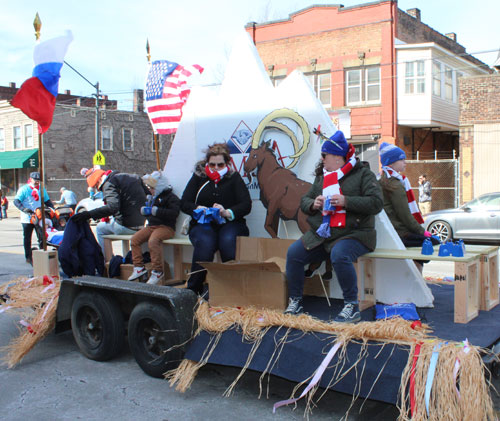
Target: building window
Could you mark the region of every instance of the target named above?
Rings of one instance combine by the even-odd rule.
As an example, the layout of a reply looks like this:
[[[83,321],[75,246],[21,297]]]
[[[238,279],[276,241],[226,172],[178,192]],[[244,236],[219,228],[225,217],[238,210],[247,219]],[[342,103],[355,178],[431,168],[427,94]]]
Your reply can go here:
[[[154,134],[152,135],[151,144],[151,150],[152,152],[156,152],[155,141]],[[159,150],[162,151],[162,146],[161,139],[160,135],[157,135],[158,138]]]
[[[113,150],[113,142],[112,131],[112,127],[108,127],[105,126],[101,127],[101,150]]]
[[[459,79],[463,77],[463,73],[457,71],[456,74],[456,101],[458,101],[459,95]]]
[[[280,85],[285,79],[285,77],[281,77],[277,78],[273,78],[272,81],[274,86],[276,87]]]
[[[380,103],[381,90],[380,75],[380,66],[372,66],[370,67],[347,70],[346,73],[346,105],[356,105]]]
[[[331,107],[331,73],[316,73],[306,75],[306,77],[309,81],[317,96],[321,103],[326,107]]]
[[[122,130],[123,146],[123,150],[126,151],[132,151],[133,149],[133,130],[131,129],[123,128]]]
[[[411,62],[407,62],[405,70],[405,93],[408,94],[421,93],[425,93],[425,62],[422,60]]]
[[[3,128],[0,128],[0,151],[4,151],[5,149],[5,133]]]
[[[433,85],[432,83],[433,89],[433,95],[440,97],[441,95],[441,64],[438,62],[433,62],[432,65],[432,71]]]
[[[451,68],[447,66],[445,66],[444,76],[445,86],[445,99],[451,101],[453,100],[453,72]]]
[[[22,145],[21,140],[21,127],[19,126],[14,126],[13,129],[13,149],[21,149]]]
[[[32,124],[28,124],[24,126],[24,130],[25,148],[32,148],[33,146],[33,126]]]

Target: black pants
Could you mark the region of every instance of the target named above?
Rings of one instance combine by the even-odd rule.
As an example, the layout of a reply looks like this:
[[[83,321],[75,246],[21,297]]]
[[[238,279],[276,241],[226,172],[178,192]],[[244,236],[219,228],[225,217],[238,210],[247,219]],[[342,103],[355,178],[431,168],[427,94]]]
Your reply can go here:
[[[34,224],[28,223],[22,223],[23,229],[23,242],[25,253],[25,259],[32,258],[31,244],[32,242],[32,233],[35,228]],[[37,237],[40,250],[43,244],[42,243],[41,230],[35,230]]]

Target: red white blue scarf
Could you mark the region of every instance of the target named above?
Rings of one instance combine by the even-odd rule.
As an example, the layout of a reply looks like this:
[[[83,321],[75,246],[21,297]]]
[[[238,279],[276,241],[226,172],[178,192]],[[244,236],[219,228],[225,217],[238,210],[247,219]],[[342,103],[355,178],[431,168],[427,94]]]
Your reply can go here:
[[[382,169],[388,178],[394,177],[400,181],[403,185],[405,189],[409,208],[411,213],[415,219],[419,224],[423,224],[424,220],[420,212],[417,204],[415,198],[411,185],[407,177],[399,173],[390,167],[388,166],[383,166]]]
[[[330,172],[323,169],[324,176],[322,194],[326,198],[322,212],[323,217],[323,221],[317,231],[317,234],[324,238],[330,237],[330,227],[336,227],[340,228],[345,227],[346,217],[346,212],[344,208],[337,206],[333,206],[330,201],[332,196],[338,194],[342,194],[339,183],[339,181],[353,169],[356,164],[355,148],[351,143],[349,146],[349,150],[346,156],[346,163],[339,169]]]

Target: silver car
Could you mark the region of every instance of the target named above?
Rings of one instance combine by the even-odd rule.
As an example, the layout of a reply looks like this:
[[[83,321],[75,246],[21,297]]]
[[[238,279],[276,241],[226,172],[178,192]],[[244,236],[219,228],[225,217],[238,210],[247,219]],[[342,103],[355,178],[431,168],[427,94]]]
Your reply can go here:
[[[474,240],[488,242],[500,242],[500,192],[483,194],[459,207],[454,209],[446,209],[432,212],[428,214],[425,220],[425,229],[433,234],[439,237],[441,241],[446,241],[454,239]]]

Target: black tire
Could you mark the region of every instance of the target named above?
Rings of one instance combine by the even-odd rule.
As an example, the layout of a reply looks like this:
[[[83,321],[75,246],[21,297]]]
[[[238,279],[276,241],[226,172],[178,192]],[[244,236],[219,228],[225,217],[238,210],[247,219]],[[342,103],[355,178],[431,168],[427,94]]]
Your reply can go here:
[[[164,373],[177,367],[184,355],[184,351],[183,347],[174,347],[180,343],[178,328],[177,324],[174,318],[166,307],[158,304],[147,302],[142,302],[135,307],[130,315],[128,329],[128,339],[130,349],[137,363],[145,373],[153,377],[162,378]]]
[[[122,350],[125,343],[125,327],[123,315],[117,302],[112,298],[102,294],[94,292],[81,292],[76,298],[73,303],[71,317],[73,335],[78,346],[83,355],[90,359],[100,361],[105,361],[114,357]]]
[[[438,236],[441,242],[446,242],[450,240],[452,240],[453,236],[452,230],[450,224],[444,221],[435,221],[430,224],[428,229],[431,234],[434,235]]]

